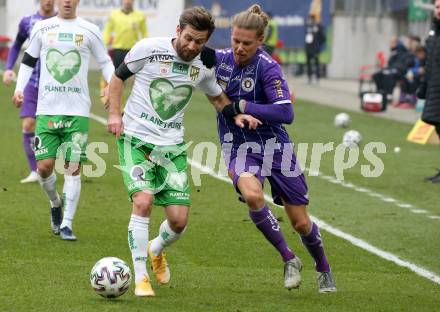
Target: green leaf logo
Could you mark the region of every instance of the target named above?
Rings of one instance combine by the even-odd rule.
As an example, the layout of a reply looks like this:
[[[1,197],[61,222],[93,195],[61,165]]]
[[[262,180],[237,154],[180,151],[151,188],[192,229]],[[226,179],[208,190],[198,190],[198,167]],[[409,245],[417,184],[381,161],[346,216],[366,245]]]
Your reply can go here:
[[[152,105],[156,112],[162,120],[167,120],[173,117],[185,107],[189,101],[192,95],[192,87],[188,85],[184,85],[176,87],[174,87],[172,83],[166,79],[160,78],[153,81],[150,86],[149,93]]]
[[[47,69],[54,79],[63,84],[71,79],[78,73],[81,66],[81,57],[80,53],[76,50],[71,50],[64,54],[59,51],[55,49],[50,49],[47,54],[46,59],[46,65]]]

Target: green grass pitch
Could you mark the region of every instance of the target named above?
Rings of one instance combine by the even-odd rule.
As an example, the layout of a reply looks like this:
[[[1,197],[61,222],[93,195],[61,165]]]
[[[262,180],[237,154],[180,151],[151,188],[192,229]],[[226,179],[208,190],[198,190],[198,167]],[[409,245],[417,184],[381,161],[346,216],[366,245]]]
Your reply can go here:
[[[118,256],[132,265],[127,240],[127,227],[131,210],[119,171],[113,166],[118,164],[115,139],[107,133],[103,125],[91,119],[89,141],[107,143],[109,153],[99,154],[105,161],[107,169],[104,176],[95,178],[83,177],[81,198],[74,225],[78,241],[74,243],[64,242],[50,233],[48,203],[38,184],[22,185],[18,181],[29,172],[22,151],[20,124],[17,111],[11,104],[12,89],[1,85],[0,90],[0,137],[2,156],[0,160],[0,311],[244,311],[438,311],[440,307],[440,285],[357,247],[347,241],[322,231],[325,247],[337,282],[338,293],[318,295],[312,260],[292,230],[283,211],[277,208],[272,209],[282,221],[281,225],[289,244],[304,262],[303,283],[298,291],[286,291],[283,287],[281,259],[250,222],[245,205],[239,202],[231,185],[206,175],[202,176],[202,186],[192,188],[192,206],[188,230],[180,241],[167,250],[172,276],[170,286],[154,285],[157,297],[150,299],[135,298],[132,290],[116,300],[107,300],[96,295],[89,284],[89,273],[95,262],[103,256]],[[357,165],[345,172],[345,181],[412,205],[425,213],[417,213],[321,178],[307,175],[311,199],[310,214],[337,228],[439,275],[440,271],[440,221],[428,216],[440,216],[440,186],[423,182],[423,177],[430,174],[439,163],[439,148],[434,146],[420,146],[404,141],[411,125],[377,118],[366,114],[351,113],[353,128],[361,131],[365,142],[382,141],[387,145],[387,153],[380,155],[385,171],[379,178],[364,178],[361,174],[361,166],[369,163],[362,157]],[[293,140],[300,143],[311,143],[340,142],[345,130],[333,127],[333,118],[338,110],[299,100],[295,105],[295,122],[287,128]],[[214,111],[201,94],[196,93],[185,115],[186,141],[218,143]],[[105,118],[105,112],[99,104],[96,75],[92,75],[91,92],[94,103],[93,112]],[[325,175],[333,176],[334,153],[325,153],[322,158],[320,170]],[[152,214],[150,237],[154,237],[164,215],[161,208],[155,207]],[[58,174],[58,186],[61,191],[63,177]],[[402,147],[400,153],[393,153],[394,146]],[[311,163],[308,155],[306,166]]]

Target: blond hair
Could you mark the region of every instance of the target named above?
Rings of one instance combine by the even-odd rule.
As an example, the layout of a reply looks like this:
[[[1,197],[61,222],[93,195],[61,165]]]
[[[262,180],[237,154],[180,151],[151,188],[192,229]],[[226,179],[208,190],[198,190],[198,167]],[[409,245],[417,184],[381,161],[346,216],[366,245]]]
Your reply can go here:
[[[232,26],[235,27],[242,28],[250,30],[256,30],[257,38],[263,35],[269,19],[268,15],[264,12],[258,4],[254,4],[246,10],[239,13],[234,16],[232,20]]]

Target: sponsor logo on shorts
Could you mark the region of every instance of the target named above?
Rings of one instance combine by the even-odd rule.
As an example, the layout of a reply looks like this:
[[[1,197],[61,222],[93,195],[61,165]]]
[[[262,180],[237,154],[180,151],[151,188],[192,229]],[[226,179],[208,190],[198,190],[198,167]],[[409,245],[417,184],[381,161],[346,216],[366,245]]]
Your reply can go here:
[[[145,178],[145,171],[143,167],[141,166],[135,165],[137,166],[133,166],[130,172],[130,176],[133,180],[138,181],[146,181]]]
[[[37,135],[36,137],[35,135],[33,146],[35,155],[37,156],[48,153],[48,149],[43,146],[41,138]]]
[[[65,121],[61,120],[59,121],[55,121],[49,120],[48,123],[48,127],[52,129],[57,129],[70,128],[72,125],[73,121]]]

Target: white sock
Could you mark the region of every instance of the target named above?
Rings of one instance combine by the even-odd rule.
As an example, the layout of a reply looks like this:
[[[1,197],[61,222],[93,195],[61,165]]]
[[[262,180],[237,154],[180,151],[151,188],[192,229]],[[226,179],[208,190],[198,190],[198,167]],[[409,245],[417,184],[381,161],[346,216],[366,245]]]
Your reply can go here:
[[[148,232],[149,222],[149,218],[134,215],[132,213],[128,228],[128,241],[129,247],[131,251],[136,283],[142,281],[143,277],[148,275],[146,267],[147,261],[147,250],[149,233]]]
[[[159,234],[156,238],[152,240],[151,246],[151,250],[153,254],[157,256],[158,255],[162,252],[165,247],[170,245],[179,239],[185,230],[185,228],[181,233],[177,233],[172,230],[169,224],[167,219],[162,222],[162,223],[159,230]]]
[[[63,189],[64,199],[65,200],[64,205],[64,215],[62,223],[60,228],[68,227],[72,230],[72,224],[77,208],[80,196],[81,186],[81,175],[74,176],[66,175],[64,177],[64,185]]]
[[[60,207],[61,205],[61,201],[56,189],[56,175],[53,171],[52,173],[49,177],[45,178],[42,178],[39,174],[38,176],[39,182],[42,188],[47,195],[49,199],[52,208],[53,207]]]

